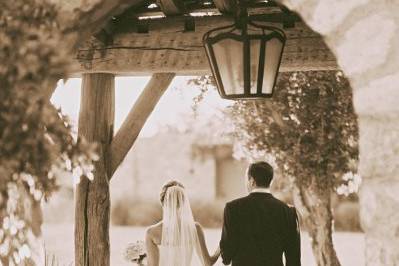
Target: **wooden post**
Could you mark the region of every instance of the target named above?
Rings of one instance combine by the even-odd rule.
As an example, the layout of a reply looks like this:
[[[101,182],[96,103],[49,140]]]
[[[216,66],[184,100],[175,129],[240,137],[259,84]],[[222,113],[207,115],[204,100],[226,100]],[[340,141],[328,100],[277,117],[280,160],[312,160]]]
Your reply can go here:
[[[84,74],[82,82],[82,92],[79,122],[79,136],[83,136],[89,141],[98,143],[98,151],[100,159],[95,163],[94,180],[90,181],[86,177],[82,177],[76,191],[75,226],[75,264],[80,266],[97,265],[105,266],[110,265],[110,248],[109,237],[110,205],[109,180],[114,172],[134,143],[144,124],[165,91],[169,86],[175,75],[174,73],[154,74],[130,112],[118,133],[113,141],[114,107],[115,103],[114,90],[114,74],[96,74]]]
[[[84,266],[92,265],[96,266],[100,265],[105,266],[110,265],[109,223],[110,219],[110,198],[108,177],[109,159],[108,160],[109,149],[113,134],[115,96],[114,98],[114,74],[96,74],[85,74],[82,79],[81,106],[80,105],[79,128],[78,133],[89,141],[98,143],[98,152],[100,159],[95,163],[94,180],[90,181],[86,177],[82,177],[76,191],[75,226],[75,265]]]

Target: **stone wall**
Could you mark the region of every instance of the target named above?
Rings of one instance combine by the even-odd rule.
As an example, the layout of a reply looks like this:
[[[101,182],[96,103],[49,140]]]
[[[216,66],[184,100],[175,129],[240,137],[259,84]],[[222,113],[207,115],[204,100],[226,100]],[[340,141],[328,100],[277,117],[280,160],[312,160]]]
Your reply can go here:
[[[297,11],[311,28],[323,35],[327,44],[337,57],[338,64],[349,78],[354,89],[354,101],[356,110],[359,116],[360,136],[360,172],[363,178],[363,182],[360,193],[362,227],[366,234],[366,264],[372,266],[390,266],[399,265],[399,198],[399,143],[398,139],[399,131],[399,69],[399,5],[397,1],[383,0],[340,0],[336,1],[322,0],[284,0],[280,1],[291,9]]]

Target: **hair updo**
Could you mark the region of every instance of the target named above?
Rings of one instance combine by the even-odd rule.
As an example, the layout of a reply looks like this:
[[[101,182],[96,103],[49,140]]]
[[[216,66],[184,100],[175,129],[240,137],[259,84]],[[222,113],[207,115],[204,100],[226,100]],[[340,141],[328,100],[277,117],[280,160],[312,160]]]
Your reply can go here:
[[[176,186],[180,187],[184,189],[184,185],[181,183],[175,180],[173,180],[168,182],[164,185],[163,186],[160,193],[160,201],[163,205],[167,190],[171,187]]]

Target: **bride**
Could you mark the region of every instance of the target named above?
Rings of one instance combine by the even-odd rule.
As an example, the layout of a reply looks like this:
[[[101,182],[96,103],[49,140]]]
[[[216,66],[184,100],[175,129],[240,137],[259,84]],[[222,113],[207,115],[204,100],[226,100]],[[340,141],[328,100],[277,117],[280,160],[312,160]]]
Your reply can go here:
[[[148,266],[206,266],[215,264],[220,254],[220,249],[218,248],[214,255],[210,256],[206,244],[203,229],[199,224],[194,221],[189,201],[182,184],[176,181],[170,181],[164,185],[161,191],[160,198],[163,210],[163,216],[162,221],[148,228],[146,234],[146,245]]]

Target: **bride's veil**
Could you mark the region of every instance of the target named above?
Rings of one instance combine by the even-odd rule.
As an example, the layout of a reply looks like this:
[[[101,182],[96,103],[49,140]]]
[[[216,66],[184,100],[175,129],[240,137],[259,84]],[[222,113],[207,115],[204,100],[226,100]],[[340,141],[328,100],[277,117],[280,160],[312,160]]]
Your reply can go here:
[[[163,204],[163,221],[160,260],[160,266],[175,266],[204,265],[204,261],[201,252],[201,248],[199,243],[197,231],[189,201],[184,189],[179,186],[172,186],[167,189]]]

